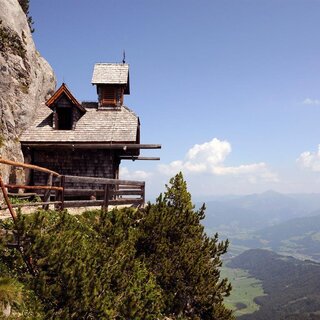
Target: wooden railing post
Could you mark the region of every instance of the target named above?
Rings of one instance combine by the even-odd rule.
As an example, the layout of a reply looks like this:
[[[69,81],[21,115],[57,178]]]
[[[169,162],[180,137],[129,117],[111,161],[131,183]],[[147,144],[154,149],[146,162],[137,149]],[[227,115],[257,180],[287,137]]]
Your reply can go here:
[[[43,202],[47,202],[48,200],[50,201],[51,190],[49,189],[45,191],[43,199]],[[53,175],[51,172],[48,176],[47,182],[47,186],[51,187],[53,182]],[[43,208],[44,210],[48,210],[49,208],[49,204],[45,204],[44,206],[43,204]]]
[[[103,212],[107,212],[108,211],[109,201],[109,184],[105,184],[104,187],[104,195],[103,204],[101,209]]]
[[[142,207],[145,203],[145,183],[143,183],[142,187],[141,185],[142,197]]]
[[[59,204],[55,204],[55,209],[58,210],[63,210],[64,208],[64,199],[65,181],[65,176],[60,175],[62,176],[58,177],[60,178],[59,184],[59,188],[55,193],[55,201],[61,202]]]
[[[60,184],[61,188],[62,186],[62,190],[60,192],[61,197],[61,201],[60,210],[64,210],[64,200],[65,194],[64,196],[65,191],[64,193],[65,189],[65,177],[63,174],[61,177]]]
[[[6,188],[4,184],[1,175],[0,177],[0,184],[5,201],[6,201],[7,207],[8,208],[14,222],[16,223],[17,221],[17,215],[11,204]]]

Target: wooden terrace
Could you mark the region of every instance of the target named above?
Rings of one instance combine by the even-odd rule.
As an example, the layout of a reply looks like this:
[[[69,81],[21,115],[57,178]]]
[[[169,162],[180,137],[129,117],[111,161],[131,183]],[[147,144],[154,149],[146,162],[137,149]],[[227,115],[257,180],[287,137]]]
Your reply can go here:
[[[23,168],[29,170],[39,171],[47,174],[47,181],[46,185],[28,185],[6,184],[0,175],[0,185],[5,201],[5,205],[0,206],[0,210],[4,210],[8,209],[14,221],[18,218],[14,208],[18,208],[34,206],[41,206],[45,209],[48,209],[49,205],[54,205],[56,209],[61,210],[66,208],[100,206],[102,210],[107,211],[109,206],[129,205],[140,206],[144,205],[145,201],[145,181],[140,181],[122,180],[97,177],[74,176],[68,175],[62,175],[56,172],[43,167],[7,160],[0,158],[0,163],[6,165]],[[41,201],[15,204],[11,203],[8,190],[26,190],[34,192],[34,194],[40,195]],[[82,200],[69,200],[77,196]],[[86,188],[81,188],[82,184]],[[76,188],[71,185],[76,185]]]

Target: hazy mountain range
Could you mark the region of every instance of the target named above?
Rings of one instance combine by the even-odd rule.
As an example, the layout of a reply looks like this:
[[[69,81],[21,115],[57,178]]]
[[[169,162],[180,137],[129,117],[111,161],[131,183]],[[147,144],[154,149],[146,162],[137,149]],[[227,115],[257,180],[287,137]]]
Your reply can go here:
[[[301,259],[312,259],[316,261],[320,261],[320,194],[282,194],[270,191],[264,193],[235,197],[226,197],[207,202],[206,218],[203,223],[209,234],[218,232],[222,238],[228,238],[231,242],[229,253],[233,256],[248,249],[261,248],[271,249],[279,253],[287,255],[291,255]]]
[[[227,226],[234,226],[243,227],[247,229],[258,229],[294,218],[309,215],[320,208],[320,194],[283,194],[272,191],[268,191],[263,193],[241,196],[227,196],[214,199],[216,200],[206,202],[206,218],[204,222],[205,226],[210,228],[214,227],[218,227],[222,225]]]

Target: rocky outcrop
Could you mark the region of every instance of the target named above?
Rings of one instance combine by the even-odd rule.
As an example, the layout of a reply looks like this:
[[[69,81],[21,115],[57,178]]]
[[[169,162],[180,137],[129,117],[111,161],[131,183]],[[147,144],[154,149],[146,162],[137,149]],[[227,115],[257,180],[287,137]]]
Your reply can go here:
[[[45,59],[41,57],[34,44],[26,16],[17,0],[0,0],[0,111],[0,157],[17,161],[23,161],[23,157],[20,146],[19,137],[24,130],[28,127],[35,113],[36,108],[42,107],[45,101],[53,94],[56,83],[55,77],[52,69]],[[11,171],[9,166],[0,165],[1,176],[7,181],[11,180],[19,182],[23,177],[22,171]]]

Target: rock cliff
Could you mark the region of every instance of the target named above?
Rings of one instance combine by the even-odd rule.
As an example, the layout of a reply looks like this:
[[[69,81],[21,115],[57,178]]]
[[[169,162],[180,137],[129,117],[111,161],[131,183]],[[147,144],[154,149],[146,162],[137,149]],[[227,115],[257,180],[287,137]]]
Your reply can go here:
[[[20,134],[27,128],[35,113],[36,108],[42,107],[44,103],[54,91],[56,83],[55,76],[52,69],[45,59],[41,57],[34,44],[28,23],[26,15],[19,4],[18,0],[0,0],[0,111],[0,157],[17,161],[23,161],[23,157],[20,146],[19,139]],[[22,171],[16,170],[11,170],[9,166],[0,165],[0,172],[5,181],[11,180],[19,182],[23,177]]]

